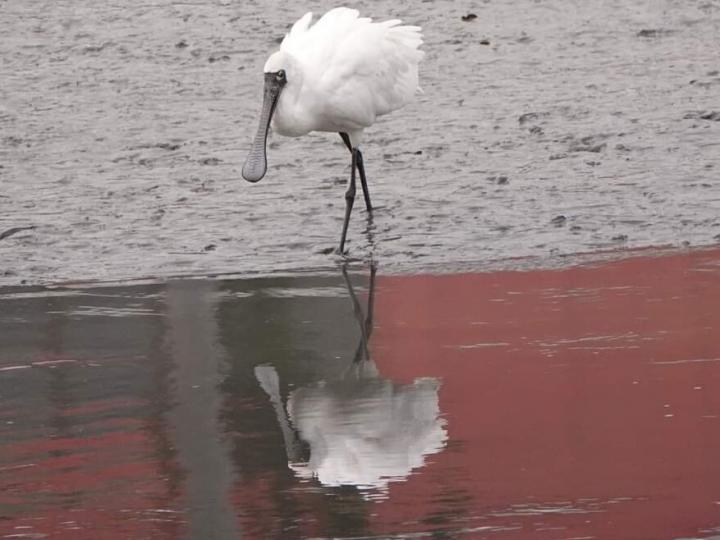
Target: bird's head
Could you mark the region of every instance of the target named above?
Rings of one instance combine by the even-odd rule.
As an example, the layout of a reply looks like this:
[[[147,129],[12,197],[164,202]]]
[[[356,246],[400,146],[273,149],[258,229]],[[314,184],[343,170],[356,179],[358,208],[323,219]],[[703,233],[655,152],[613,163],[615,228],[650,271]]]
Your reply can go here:
[[[269,57],[264,66],[263,70],[265,74],[272,73],[277,73],[281,71],[287,72],[288,70],[292,68],[293,60],[289,54],[282,50],[278,50]]]
[[[292,72],[292,63],[288,57],[283,51],[279,51],[270,56],[264,67],[264,87],[263,102],[258,130],[242,170],[243,177],[250,182],[256,182],[263,178],[267,169],[266,148],[266,141],[269,128],[280,94],[288,81],[288,72]]]

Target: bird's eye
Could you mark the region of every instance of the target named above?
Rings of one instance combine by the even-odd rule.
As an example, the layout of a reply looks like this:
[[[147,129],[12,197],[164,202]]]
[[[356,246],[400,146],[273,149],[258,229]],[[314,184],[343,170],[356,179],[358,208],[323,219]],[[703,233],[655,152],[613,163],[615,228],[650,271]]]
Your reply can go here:
[[[283,70],[279,70],[276,76],[278,80],[284,80],[286,76],[285,71]]]

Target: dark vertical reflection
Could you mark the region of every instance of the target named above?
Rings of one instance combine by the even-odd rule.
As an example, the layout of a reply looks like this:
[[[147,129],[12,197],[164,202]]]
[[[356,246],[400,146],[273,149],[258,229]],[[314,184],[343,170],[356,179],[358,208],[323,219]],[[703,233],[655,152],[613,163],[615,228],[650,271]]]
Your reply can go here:
[[[67,411],[76,405],[80,396],[75,395],[77,390],[71,370],[65,369],[48,369],[46,378],[47,390],[43,395],[48,397],[50,415],[47,424],[51,432],[50,437],[54,439],[65,439],[73,436],[73,418]],[[67,325],[67,313],[63,308],[61,299],[48,297],[44,309],[46,314],[44,327],[42,331],[41,350],[38,356],[41,362],[46,362],[50,365],[57,361],[62,361],[64,355],[65,329]],[[70,509],[77,505],[82,495],[71,489],[65,489],[60,499],[63,508]],[[60,460],[72,456],[72,450],[58,446],[48,449],[48,456]]]
[[[175,365],[172,394],[174,406],[167,414],[179,461],[184,474],[184,486],[189,538],[224,539],[239,538],[239,533],[229,498],[229,491],[233,481],[233,470],[218,421],[221,399],[218,390],[224,356],[216,343],[218,321],[215,315],[215,282],[170,282],[166,291],[168,345]]]

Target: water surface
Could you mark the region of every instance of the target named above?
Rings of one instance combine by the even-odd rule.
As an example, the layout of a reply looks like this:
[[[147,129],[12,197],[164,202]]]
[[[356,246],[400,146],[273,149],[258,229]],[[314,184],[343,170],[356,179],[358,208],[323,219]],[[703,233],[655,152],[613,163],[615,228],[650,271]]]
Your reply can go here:
[[[316,538],[457,537],[500,539],[614,538],[633,539],[716,538],[720,531],[720,368],[720,251],[716,249],[661,256],[649,255],[558,270],[399,276],[371,270],[255,279],[177,280],[161,284],[4,289],[0,294],[0,538]]]

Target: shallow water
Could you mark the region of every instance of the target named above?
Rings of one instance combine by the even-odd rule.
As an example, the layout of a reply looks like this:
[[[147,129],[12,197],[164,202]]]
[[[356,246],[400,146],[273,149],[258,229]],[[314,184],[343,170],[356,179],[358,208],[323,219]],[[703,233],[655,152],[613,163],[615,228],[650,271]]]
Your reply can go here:
[[[619,538],[640,539],[716,538],[720,530],[720,342],[720,249],[662,256],[645,256],[560,270],[397,276],[373,271],[236,280],[186,280],[113,287],[15,288],[0,291],[0,538],[378,538],[457,537],[497,539]]]
[[[360,207],[352,221],[349,248],[353,258],[381,260],[386,272],[454,266],[460,260],[478,264],[525,256],[544,266],[560,255],[608,248],[715,243],[720,233],[718,170],[720,166],[720,127],[717,97],[720,86],[720,3],[716,0],[675,0],[613,1],[584,6],[567,0],[516,2],[358,2],[353,5],[375,18],[397,17],[424,26],[427,56],[421,74],[424,92],[416,102],[369,129],[364,148],[373,199],[378,208],[370,228]],[[231,272],[245,273],[307,268],[332,268],[336,261],[322,252],[338,242],[350,161],[337,135],[316,135],[297,139],[271,138],[269,175],[256,186],[241,181],[240,170],[260,108],[262,64],[290,24],[309,8],[320,14],[332,3],[312,1],[301,6],[278,2],[113,2],[4,0],[0,5],[0,234],[14,227],[33,227],[0,240],[0,284],[41,283]],[[460,20],[470,11],[479,16],[471,22]]]

